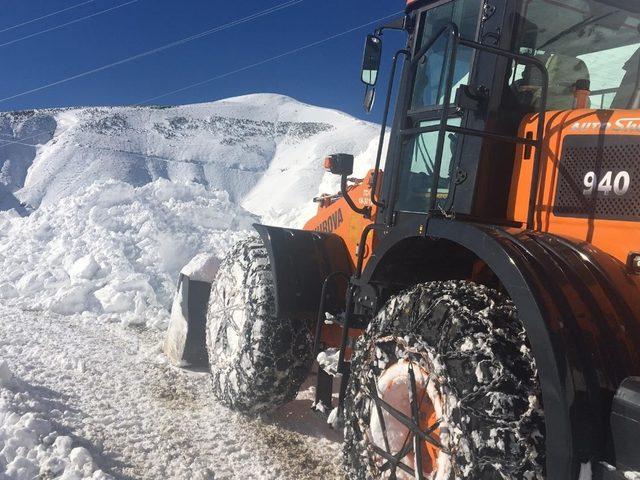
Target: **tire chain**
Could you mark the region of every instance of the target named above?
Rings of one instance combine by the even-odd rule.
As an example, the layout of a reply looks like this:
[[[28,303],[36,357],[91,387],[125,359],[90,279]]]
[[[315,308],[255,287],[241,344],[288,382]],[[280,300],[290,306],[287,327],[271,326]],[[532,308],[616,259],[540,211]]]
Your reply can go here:
[[[226,405],[241,412],[255,414],[272,410],[294,398],[301,384],[307,376],[311,361],[311,339],[306,325],[292,319],[276,317],[275,288],[267,253],[261,239],[255,234],[235,245],[222,263],[212,287],[212,292],[207,315],[207,344],[210,361],[214,395]],[[229,310],[245,310],[242,324],[234,327],[239,334],[238,349],[228,343],[227,329],[234,320],[225,315]],[[224,304],[230,300],[234,303],[231,307]],[[239,268],[241,276],[233,275]]]
[[[514,305],[496,292],[477,284],[450,281],[421,284],[390,300],[371,323],[356,349],[344,417],[358,419],[345,424],[345,464],[347,477],[353,479],[378,478],[380,474],[371,460],[374,456],[366,432],[370,407],[362,388],[371,377],[379,377],[386,365],[402,358],[417,363],[430,373],[437,372],[439,391],[452,401],[444,420],[450,427],[442,430],[452,436],[448,444],[452,450],[453,470],[448,478],[473,479],[489,473],[489,478],[521,479],[544,479],[543,413],[529,397],[540,401],[540,391],[535,364],[521,323],[517,318]],[[514,403],[512,411],[500,413],[481,407],[482,399],[502,396]],[[462,366],[478,365],[481,361],[493,367],[495,375],[488,383],[483,383],[467,368],[454,374]],[[504,449],[474,447],[474,437],[486,442],[484,435],[493,431],[500,434],[496,440],[505,442],[505,448],[511,448],[505,457]],[[475,348],[461,349],[461,339],[470,337],[484,341],[487,348],[479,350]],[[457,450],[451,446],[467,445]],[[474,304],[481,309],[477,311],[472,310]],[[359,382],[358,374],[366,377]],[[459,376],[465,380],[456,382]]]

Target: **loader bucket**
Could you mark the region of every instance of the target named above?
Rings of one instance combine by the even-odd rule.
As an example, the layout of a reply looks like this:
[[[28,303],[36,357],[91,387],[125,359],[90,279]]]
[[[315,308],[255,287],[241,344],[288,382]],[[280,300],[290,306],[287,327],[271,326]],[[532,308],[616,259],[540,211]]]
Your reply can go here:
[[[193,280],[187,275],[181,272],[171,312],[170,322],[164,344],[164,351],[172,364],[181,367],[208,367],[208,357],[206,347],[206,316],[211,287],[211,282]]]

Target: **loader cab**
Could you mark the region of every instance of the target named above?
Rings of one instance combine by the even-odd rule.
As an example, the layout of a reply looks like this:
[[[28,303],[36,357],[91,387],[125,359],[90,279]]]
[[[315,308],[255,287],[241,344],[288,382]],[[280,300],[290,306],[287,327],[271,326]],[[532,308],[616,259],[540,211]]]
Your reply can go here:
[[[589,107],[601,109],[636,109],[640,104],[640,8],[633,2],[590,0],[452,0],[427,2],[413,1],[408,4],[409,58],[404,67],[389,147],[383,191],[385,221],[389,224],[415,222],[426,214],[449,215],[500,224],[527,223],[509,213],[512,179],[517,153],[524,151],[532,160],[540,154],[545,118],[551,112]],[[538,118],[539,130],[525,132],[523,126],[533,118]]]

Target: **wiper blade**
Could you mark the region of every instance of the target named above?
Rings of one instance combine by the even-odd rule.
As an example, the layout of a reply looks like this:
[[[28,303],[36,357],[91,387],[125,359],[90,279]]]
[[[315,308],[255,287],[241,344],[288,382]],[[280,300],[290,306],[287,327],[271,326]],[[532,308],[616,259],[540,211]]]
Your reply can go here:
[[[580,22],[560,32],[535,49],[542,50],[549,45],[559,40],[567,35],[588,25],[596,22],[612,15],[619,12],[619,10],[614,10],[606,13],[597,17],[591,16]]]

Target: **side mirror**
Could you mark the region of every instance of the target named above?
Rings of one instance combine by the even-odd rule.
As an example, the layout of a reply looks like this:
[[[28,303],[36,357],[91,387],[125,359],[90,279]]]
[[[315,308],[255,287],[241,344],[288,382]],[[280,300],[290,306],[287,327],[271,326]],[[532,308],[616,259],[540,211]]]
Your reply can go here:
[[[375,99],[375,94],[376,92],[375,87],[367,87],[366,92],[365,90],[364,104],[364,108],[367,113],[370,113],[372,109]]]
[[[324,166],[325,170],[333,174],[344,176],[345,178],[353,173],[354,156],[349,154],[340,153],[327,156],[324,160]]]
[[[324,159],[324,169],[334,174],[340,175],[340,190],[342,196],[350,208],[359,215],[362,215],[366,218],[371,218],[371,207],[369,206],[358,207],[354,201],[349,195],[348,178],[353,172],[354,156],[349,154],[341,153],[330,155]]]
[[[372,35],[368,35],[366,40],[364,52],[361,75],[362,82],[369,86],[375,86],[377,82],[377,79],[380,66],[382,50],[382,41],[379,36]]]

